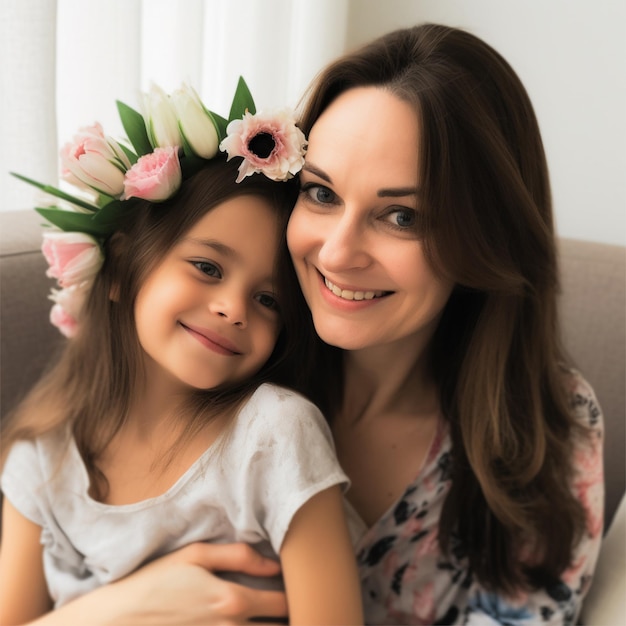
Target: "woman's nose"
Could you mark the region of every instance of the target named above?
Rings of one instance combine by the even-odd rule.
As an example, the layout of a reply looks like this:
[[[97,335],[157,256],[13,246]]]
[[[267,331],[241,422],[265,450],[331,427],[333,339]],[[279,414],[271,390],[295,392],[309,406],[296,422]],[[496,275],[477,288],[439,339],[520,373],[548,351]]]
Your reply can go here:
[[[371,261],[370,253],[368,253],[365,229],[360,222],[345,212],[333,221],[326,230],[324,239],[319,252],[319,259],[324,268],[335,272],[356,269],[362,269],[368,266]]]

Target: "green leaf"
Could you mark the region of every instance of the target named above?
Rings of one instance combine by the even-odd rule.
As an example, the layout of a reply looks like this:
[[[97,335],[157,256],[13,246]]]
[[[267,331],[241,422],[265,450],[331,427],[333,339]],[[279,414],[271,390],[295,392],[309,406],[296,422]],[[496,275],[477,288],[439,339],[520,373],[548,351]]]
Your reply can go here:
[[[184,181],[200,170],[208,161],[208,160],[199,157],[192,152],[188,153],[186,151],[180,159],[180,165]]]
[[[245,80],[240,76],[233,100],[230,111],[228,120],[231,121],[237,119],[241,119],[247,110],[252,114],[256,113],[254,101]]]
[[[97,203],[98,208],[98,212],[107,205],[117,200],[114,196],[111,196],[103,193],[99,193]]]
[[[116,102],[121,121],[128,138],[135,150],[138,156],[142,156],[153,151],[153,148],[149,140],[144,119],[142,115],[127,105],[117,100]]]
[[[50,223],[67,232],[82,232],[91,235],[96,238],[105,238],[115,231],[118,226],[121,214],[129,210],[128,202],[123,203],[117,200],[110,203],[94,214],[79,213],[65,210],[55,207],[39,207],[34,209]]]
[[[132,198],[123,202],[119,200],[110,203],[102,208],[98,213],[93,216],[93,222],[102,233],[106,234],[110,234],[119,227],[119,220],[122,215],[132,210],[135,203]]]
[[[67,201],[93,213],[99,210],[98,207],[86,201],[71,195],[55,187],[37,182],[37,181],[16,173],[10,172],[11,175],[29,184],[30,184],[51,195]]]
[[[67,232],[81,232],[89,234],[95,237],[101,237],[107,234],[102,227],[99,227],[94,221],[94,215],[74,212],[60,209],[55,207],[37,207],[35,210],[50,223]]]
[[[125,153],[131,164],[131,166],[137,162],[138,158],[138,156],[131,150],[127,147],[121,143],[117,143],[123,151]]]

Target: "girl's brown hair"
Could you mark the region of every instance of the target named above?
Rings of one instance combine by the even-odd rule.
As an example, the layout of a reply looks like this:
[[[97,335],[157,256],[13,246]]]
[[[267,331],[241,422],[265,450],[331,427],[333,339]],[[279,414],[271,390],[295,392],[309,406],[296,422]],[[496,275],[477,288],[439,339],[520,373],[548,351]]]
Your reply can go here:
[[[31,439],[63,424],[70,424],[77,444],[90,475],[93,495],[100,498],[106,495],[107,485],[105,477],[98,469],[98,459],[127,417],[135,385],[142,380],[142,353],[135,327],[134,306],[137,295],[146,278],[172,248],[197,221],[218,204],[235,197],[253,195],[263,197],[274,207],[279,218],[280,247],[277,271],[278,295],[283,326],[274,350],[268,361],[255,376],[238,384],[206,391],[194,391],[182,410],[189,424],[180,443],[190,440],[213,416],[237,409],[243,400],[264,381],[297,386],[295,356],[301,319],[307,313],[285,244],[286,223],[297,193],[295,181],[276,183],[261,175],[254,175],[237,184],[237,161],[226,162],[220,154],[182,184],[182,188],[172,199],[159,204],[143,201],[129,202],[128,210],[115,232],[104,244],[105,262],[97,276],[84,310],[78,334],[68,342],[59,359],[35,386],[8,419],[3,419],[2,442],[2,462],[6,457],[11,443],[18,439]]]
[[[338,95],[353,87],[374,86],[387,90],[414,107],[420,130],[419,152],[420,210],[426,255],[435,271],[456,284],[431,345],[432,370],[440,388],[442,411],[450,423],[453,446],[452,488],[444,504],[439,531],[442,548],[448,551],[459,542],[469,559],[471,569],[482,583],[497,590],[511,591],[556,580],[570,562],[572,548],[584,525],[584,511],[570,491],[572,447],[576,428],[564,387],[563,353],[560,346],[556,306],[558,272],[547,166],[537,121],[526,91],[510,65],[491,47],[466,31],[428,24],[390,33],[328,66],[312,85],[299,124],[307,134],[320,115]],[[332,416],[341,401],[340,351],[321,347],[317,359],[327,363],[311,381],[312,396]],[[520,543],[533,548],[532,564],[522,562],[519,553]]]

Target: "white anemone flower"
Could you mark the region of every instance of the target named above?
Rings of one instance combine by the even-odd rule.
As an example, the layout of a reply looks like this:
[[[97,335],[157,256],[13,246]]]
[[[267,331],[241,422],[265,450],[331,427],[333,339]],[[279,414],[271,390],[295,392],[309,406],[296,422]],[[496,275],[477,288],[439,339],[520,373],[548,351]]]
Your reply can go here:
[[[220,143],[220,150],[228,152],[228,160],[236,156],[243,157],[236,183],[240,182],[247,176],[260,172],[272,180],[283,181],[290,179],[301,170],[304,163],[304,156],[307,142],[303,133],[296,125],[294,113],[288,108],[254,114],[246,112],[241,120],[231,121],[227,128],[227,137]]]

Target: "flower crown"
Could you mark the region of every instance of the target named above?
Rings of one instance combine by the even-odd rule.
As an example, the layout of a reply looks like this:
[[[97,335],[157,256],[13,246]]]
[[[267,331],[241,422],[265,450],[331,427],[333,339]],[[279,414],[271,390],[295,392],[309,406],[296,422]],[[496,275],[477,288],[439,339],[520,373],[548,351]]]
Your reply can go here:
[[[255,173],[261,173],[272,180],[283,181],[290,179],[303,168],[306,138],[296,124],[293,112],[288,109],[257,113],[253,98],[244,80],[240,77],[227,119],[207,109],[194,89],[186,85],[169,95],[155,85],[143,99],[144,115],[118,100],[117,107],[128,140],[119,142],[106,135],[99,123],[80,129],[74,140],[61,149],[61,178],[78,189],[75,195],[12,172],[11,174],[61,201],[60,205],[35,208],[56,229],[44,233],[42,251],[49,265],[47,276],[57,279],[59,289],[53,289],[50,298],[54,302],[49,319],[67,338],[75,335],[84,301],[103,262],[102,244],[116,229],[119,217],[129,209],[135,198],[158,202],[172,198],[185,180],[221,151],[227,153],[228,158],[241,157],[236,183]]]

